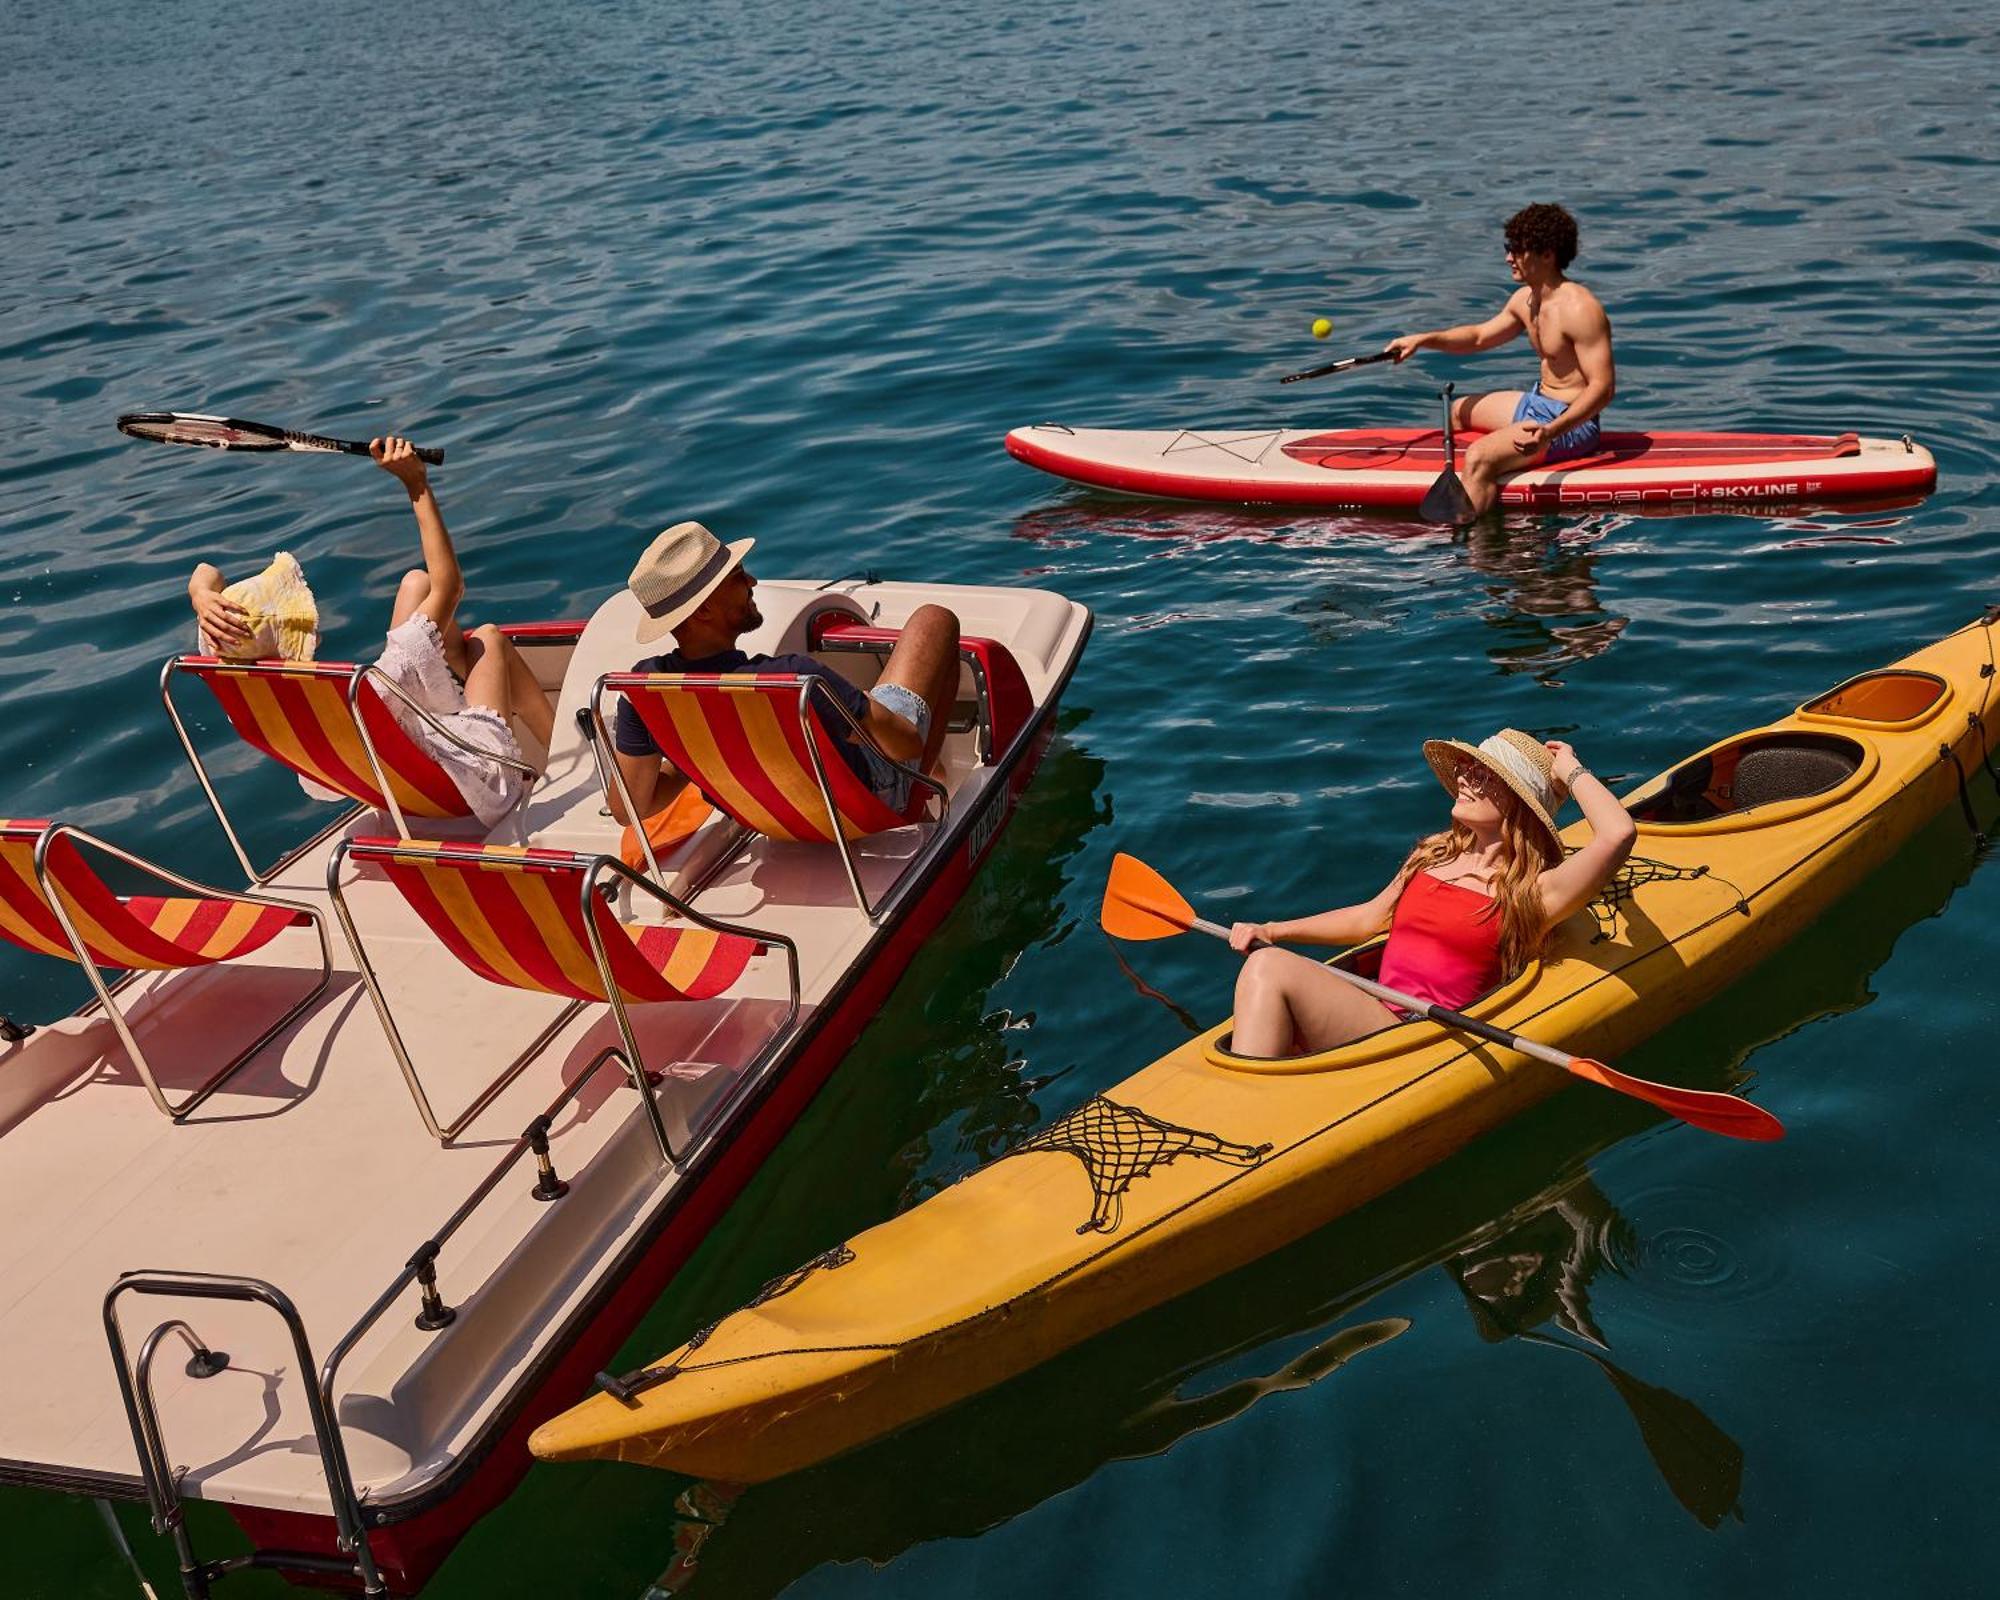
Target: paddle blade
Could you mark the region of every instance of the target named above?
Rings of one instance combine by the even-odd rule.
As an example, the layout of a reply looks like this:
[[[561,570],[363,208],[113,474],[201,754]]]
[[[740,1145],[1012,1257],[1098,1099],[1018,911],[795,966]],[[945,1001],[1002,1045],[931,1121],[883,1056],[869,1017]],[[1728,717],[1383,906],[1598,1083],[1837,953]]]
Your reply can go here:
[[[1100,922],[1105,932],[1115,938],[1137,941],[1165,938],[1189,931],[1195,920],[1193,908],[1159,873],[1138,859],[1122,852],[1114,855],[1100,912]]]
[[[1590,1058],[1574,1057],[1565,1063],[1566,1069],[1577,1076],[1654,1105],[1692,1125],[1726,1137],[1761,1142],[1783,1138],[1784,1126],[1773,1114],[1752,1103],[1732,1095],[1663,1085],[1628,1076]]]
[[[1451,465],[1447,464],[1444,470],[1426,492],[1419,506],[1419,516],[1425,521],[1453,526],[1463,526],[1474,520],[1475,515],[1469,495]]]

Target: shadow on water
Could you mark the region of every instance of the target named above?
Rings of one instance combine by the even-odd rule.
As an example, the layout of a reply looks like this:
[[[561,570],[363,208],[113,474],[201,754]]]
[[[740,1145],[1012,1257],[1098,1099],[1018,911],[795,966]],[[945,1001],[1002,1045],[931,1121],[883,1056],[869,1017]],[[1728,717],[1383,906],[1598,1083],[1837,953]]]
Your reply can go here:
[[[1302,1241],[1092,1340],[982,1396],[841,1459],[748,1490],[672,1479],[679,1499],[673,1556],[654,1591],[773,1596],[820,1565],[860,1559],[881,1565],[925,1541],[974,1535],[1022,1514],[1119,1460],[1160,1453],[1278,1393],[1319,1381],[1396,1338],[1409,1324],[1399,1316],[1350,1321],[1379,1293],[1439,1265],[1461,1291],[1477,1332],[1488,1341],[1567,1350],[1597,1365],[1627,1409],[1666,1490],[1706,1529],[1737,1515],[1745,1452],[1694,1402],[1619,1366],[1589,1307],[1592,1278],[1632,1252],[1631,1227],[1588,1174],[1594,1156],[1662,1123],[1645,1105],[1573,1088],[1411,1183]],[[1910,924],[1941,911],[1972,866],[1963,821],[1945,814],[1862,888],[1738,988],[1667,1029],[1621,1064],[1642,1075],[1710,1087],[1749,1083],[1748,1056],[1805,1025],[1867,1004],[1870,978]],[[1302,1355],[1271,1350],[1268,1373],[1204,1386],[1203,1374],[1305,1336],[1314,1340]]]

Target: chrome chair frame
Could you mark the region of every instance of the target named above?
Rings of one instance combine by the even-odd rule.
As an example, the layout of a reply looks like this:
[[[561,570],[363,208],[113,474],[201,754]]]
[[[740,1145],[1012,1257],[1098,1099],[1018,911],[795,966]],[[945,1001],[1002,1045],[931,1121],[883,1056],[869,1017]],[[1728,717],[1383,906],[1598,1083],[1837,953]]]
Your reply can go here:
[[[849,728],[875,753],[910,780],[930,791],[938,804],[933,823],[941,822],[951,796],[945,785],[913,767],[888,757],[818,675],[800,677],[796,710],[806,734],[806,746],[831,833],[858,908],[872,926],[879,923],[888,893],[872,905],[863,887],[851,846],[843,829],[817,742],[810,737],[809,707],[815,690],[845,721]],[[627,817],[637,817],[601,708],[609,679],[635,677],[635,673],[603,673],[594,685],[589,704],[593,740],[610,755],[601,765],[616,780],[619,799]],[[711,683],[722,677],[740,674],[639,674],[652,684]],[[643,852],[656,878],[659,874],[658,864],[642,828],[637,828]],[[772,677],[784,677],[790,674],[768,674]]]
[[[331,956],[322,915],[311,906],[251,890],[231,891],[200,883],[158,865],[69,824],[52,822],[35,841],[33,863],[38,886],[154,1103],[171,1120],[179,1124],[325,992],[332,977]],[[48,875],[46,858],[55,841],[65,837],[79,841],[182,891],[205,898],[245,901],[302,915],[308,919],[319,939],[322,967],[319,982],[250,1045],[176,1106],[165,1095],[127,1020],[81,938],[58,889]]]
[[[740,935],[784,950],[788,966],[789,1002],[786,1014],[745,1076],[756,1076],[796,1023],[801,1007],[801,977],[797,945],[786,936],[712,918],[609,855],[586,856],[575,853],[572,864],[588,863],[580,888],[582,919],[594,961],[623,1044],[623,1062],[642,1101],[651,1130],[667,1165],[678,1165],[696,1130],[680,1127],[681,1146],[677,1149],[662,1116],[593,911],[599,899],[601,875],[609,871],[649,894],[680,916],[711,931]],[[326,877],[329,894],[352,955],[425,1128],[441,1144],[448,1144],[537,1056],[580,1009],[595,1002],[573,998],[537,1036],[448,1126],[439,1123],[361,940],[340,883],[341,867],[353,841],[342,839],[329,858]],[[452,845],[419,841],[407,843],[401,849],[441,860],[452,852]]]
[[[500,764],[525,777],[521,804],[542,775],[526,763],[476,747],[452,732],[416,703],[374,663],[356,665],[349,677],[345,699],[385,808],[376,808],[358,800],[351,803],[388,816],[399,838],[413,838],[358,704],[361,685],[371,677],[395,697],[443,739],[476,758]],[[171,696],[172,681],[176,671],[194,671],[184,663],[214,658],[175,655],[163,665],[160,682],[163,706],[201,787],[240,865],[253,883],[264,884],[278,870],[276,865],[260,871],[250,860]],[[276,677],[288,676],[286,669],[299,663],[230,662],[231,669]]]

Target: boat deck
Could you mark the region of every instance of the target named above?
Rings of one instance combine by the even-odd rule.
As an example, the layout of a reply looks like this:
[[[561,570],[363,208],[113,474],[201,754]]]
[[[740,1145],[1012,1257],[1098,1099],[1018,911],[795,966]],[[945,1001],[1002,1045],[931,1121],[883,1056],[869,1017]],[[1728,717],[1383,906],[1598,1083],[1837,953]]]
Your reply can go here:
[[[697,1131],[679,1167],[664,1167],[630,1079],[611,1061],[552,1118],[550,1154],[572,1191],[554,1204],[536,1200],[520,1136],[618,1037],[604,1005],[578,1007],[537,1058],[489,1099],[452,1143],[441,1146],[422,1125],[334,918],[326,916],[335,976],[321,999],[178,1126],[159,1114],[95,1006],[0,1051],[0,1371],[9,1374],[0,1419],[0,1478],[99,1492],[137,1492],[137,1456],[103,1328],[104,1296],[121,1274],[140,1270],[234,1274],[268,1281],[293,1301],[320,1363],[364,1318],[417,1250],[507,1161],[510,1169],[443,1246],[437,1280],[457,1319],[437,1332],[416,1327],[417,1289],[407,1287],[359,1339],[333,1387],[356,1490],[375,1505],[414,1495],[479,1446],[606,1279],[726,1137],[747,1070],[784,1022],[790,989],[782,950],[769,946],[726,997],[631,1010],[668,1125]],[[167,1454],[189,1495],[324,1515],[331,1503],[308,1412],[309,1387],[279,1316],[248,1302],[124,1297],[119,1308],[130,1354],[162,1319],[184,1316],[230,1363],[212,1378],[184,1373],[185,1349],[170,1340],[153,1369]],[[388,882],[362,875],[344,890],[374,968],[442,1121],[476,1100],[529,1041],[563,1017],[569,1001],[488,984],[451,958]],[[696,900],[703,913],[790,937],[800,951],[801,1041],[905,910],[893,894],[878,924],[861,914],[832,848],[749,839],[718,818],[661,865],[684,884],[710,874]],[[170,1096],[191,1090],[317,980],[318,941],[302,926],[230,966],[132,977],[117,993]],[[632,614],[623,595],[606,604],[576,643],[536,650],[537,673],[562,690],[549,769],[515,828],[520,842],[615,854],[618,839],[573,716],[599,674],[632,665]],[[1053,703],[1088,630],[1088,613],[1051,593],[876,584],[860,592],[890,627],[925,600],[953,605],[969,633],[1002,639],[1023,670],[1038,712]],[[871,899],[923,875],[905,871],[958,842],[996,779],[967,732],[946,741],[946,817],[856,843],[856,862]],[[801,649],[807,615],[834,605],[868,621],[865,607],[802,583],[759,586],[768,623],[746,648]],[[327,914],[326,862],[343,834],[387,832],[381,820],[357,811],[290,860],[266,888]],[[841,670],[873,678],[869,658],[837,658]]]

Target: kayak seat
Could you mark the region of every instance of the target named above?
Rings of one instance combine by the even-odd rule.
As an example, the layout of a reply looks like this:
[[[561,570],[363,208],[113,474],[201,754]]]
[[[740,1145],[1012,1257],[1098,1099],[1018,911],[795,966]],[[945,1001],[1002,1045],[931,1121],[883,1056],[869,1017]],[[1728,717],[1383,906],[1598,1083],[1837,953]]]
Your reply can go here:
[[[199,884],[65,823],[41,820],[0,820],[0,938],[36,953],[76,962],[85,971],[107,1016],[156,1106],[179,1122],[319,996],[331,978],[330,956],[321,915],[307,906],[250,891],[230,891]],[[264,947],[282,932],[301,925],[312,925],[320,941],[321,973],[318,983],[248,1047],[176,1105],[168,1099],[101,973],[104,969],[165,972],[191,969],[238,960]],[[117,894],[77,848],[80,843],[181,893],[170,897]]]
[[[1670,771],[1657,792],[1644,796],[1629,808],[1636,820],[1656,825],[1686,824],[1783,801],[1805,799],[1835,788],[1859,769],[1864,752],[1851,740],[1828,734],[1789,731],[1743,738]]]
[[[453,779],[392,714],[377,685],[388,681],[373,665],[269,660],[239,663],[209,656],[183,655],[169,659],[162,672],[162,699],[190,762],[245,870],[258,882],[266,876],[252,867],[171,697],[176,676],[194,677],[210,689],[239,738],[297,775],[314,792],[358,802],[388,816],[399,834],[409,838],[408,818],[457,821],[473,814]],[[409,708],[447,742],[463,744],[415,705]],[[481,749],[473,754],[515,767],[533,783],[534,770]]]
[[[359,837],[340,842],[327,866],[327,883],[344,935],[427,1129],[446,1143],[529,1062],[583,1003],[608,1003],[619,1025],[627,1068],[638,1079],[645,1069],[625,1008],[636,1005],[710,1000],[732,990],[754,957],[770,944],[785,947],[791,967],[791,1004],[778,1031],[796,1018],[799,995],[796,952],[789,939],[702,916],[613,857],[519,846]],[[489,983],[566,998],[573,1002],[447,1126],[436,1119],[349,909],[340,879],[343,860],[381,873],[452,957]],[[625,878],[693,926],[618,921],[600,888],[607,876]]]

